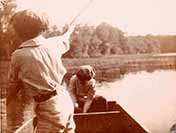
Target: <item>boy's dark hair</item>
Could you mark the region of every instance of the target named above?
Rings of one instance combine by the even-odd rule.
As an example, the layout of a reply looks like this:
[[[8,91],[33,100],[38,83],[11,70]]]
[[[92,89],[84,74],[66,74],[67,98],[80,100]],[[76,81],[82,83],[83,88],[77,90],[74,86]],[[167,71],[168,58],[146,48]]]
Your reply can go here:
[[[15,30],[16,32],[19,36],[21,38],[25,41],[36,37],[42,32],[48,29],[48,21],[46,17],[44,17],[44,15],[38,13],[38,14],[32,11],[28,10],[21,10],[23,11],[19,11],[14,14],[11,19],[10,22]]]
[[[77,72],[76,75],[77,76],[79,80],[84,81],[88,81],[94,77],[95,76],[95,72],[93,68],[94,67],[92,67],[88,65],[84,65],[86,66],[81,66]]]

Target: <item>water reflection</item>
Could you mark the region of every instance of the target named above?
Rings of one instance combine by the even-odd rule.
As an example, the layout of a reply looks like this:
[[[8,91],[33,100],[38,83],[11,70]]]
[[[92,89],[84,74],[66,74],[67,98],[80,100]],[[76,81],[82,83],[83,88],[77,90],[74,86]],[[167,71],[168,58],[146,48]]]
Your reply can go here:
[[[116,100],[118,103],[138,121],[153,132],[154,133],[167,133],[173,124],[176,123],[176,92],[175,88],[176,76],[176,71],[156,71],[152,73],[142,72],[135,74],[131,74],[125,75],[123,79],[112,83],[106,83],[98,89],[98,94],[101,94],[110,99]]]
[[[171,127],[176,121],[176,92],[175,88],[176,76],[176,71],[156,71],[152,73],[143,72],[132,74],[125,75],[123,78],[112,83],[104,83],[97,87],[97,93],[106,97],[110,100],[115,100],[140,123],[142,124],[154,133],[168,133]],[[30,102],[23,97],[18,97],[14,102],[7,110],[9,110],[7,119],[8,129],[13,130],[15,129],[25,121],[29,119],[32,115],[31,110],[32,105],[28,105]],[[25,102],[28,101],[28,104]],[[22,98],[23,100],[19,99]]]

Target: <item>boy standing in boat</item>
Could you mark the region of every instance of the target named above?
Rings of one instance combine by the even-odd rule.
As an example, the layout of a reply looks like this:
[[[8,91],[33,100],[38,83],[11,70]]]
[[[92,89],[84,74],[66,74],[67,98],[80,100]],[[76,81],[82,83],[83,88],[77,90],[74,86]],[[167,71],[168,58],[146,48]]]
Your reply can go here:
[[[67,26],[63,31],[64,36],[56,37],[52,37],[47,39],[42,36],[42,33],[46,32],[49,29],[48,20],[42,16],[32,11],[27,10],[23,10],[16,13],[12,16],[11,23],[15,31],[21,40],[21,44],[15,51],[12,55],[10,68],[9,75],[9,83],[7,101],[7,105],[12,100],[19,90],[18,85],[18,81],[22,82],[23,89],[34,99],[35,107],[35,111],[38,123],[37,121],[36,133],[50,133],[48,132],[56,133],[54,132],[61,133],[66,132],[73,133],[75,128],[73,117],[73,113],[74,109],[73,104],[69,95],[67,91],[61,84],[62,79],[66,71],[63,65],[61,60],[61,56],[69,49],[68,41],[71,30],[65,34],[64,33],[68,30]]]

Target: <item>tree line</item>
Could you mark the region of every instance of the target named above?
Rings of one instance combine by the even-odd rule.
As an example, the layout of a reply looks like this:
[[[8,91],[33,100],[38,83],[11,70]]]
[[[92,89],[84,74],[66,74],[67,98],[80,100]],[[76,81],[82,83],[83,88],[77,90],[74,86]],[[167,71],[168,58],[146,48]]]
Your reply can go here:
[[[160,53],[161,51],[160,47],[160,43],[158,39],[151,35],[141,36],[125,36],[123,31],[122,31],[118,28],[106,23],[102,23],[95,27],[94,26],[82,25],[84,26],[77,25],[75,29],[70,38],[70,50],[63,56],[66,57],[72,58],[93,57],[100,57],[110,55],[129,54],[133,54],[156,53]]]
[[[126,36],[122,30],[107,23],[103,22],[97,26],[91,26],[86,24],[84,25],[77,24],[73,32],[70,37],[70,50],[62,57],[71,58],[96,57],[111,55],[122,54],[129,54],[152,53],[161,53],[176,52],[176,36],[161,35],[155,36],[151,35],[141,36]],[[16,0],[1,0],[0,3],[0,59],[9,59],[10,55],[19,44],[20,40],[13,29],[9,23],[11,16],[15,13],[16,9]]]

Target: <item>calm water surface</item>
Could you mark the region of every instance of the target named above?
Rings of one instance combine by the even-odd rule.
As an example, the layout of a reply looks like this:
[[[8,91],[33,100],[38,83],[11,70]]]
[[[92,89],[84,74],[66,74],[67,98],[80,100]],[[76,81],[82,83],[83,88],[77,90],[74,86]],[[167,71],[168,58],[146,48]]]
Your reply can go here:
[[[97,87],[97,94],[104,95],[107,99],[111,100],[115,100],[134,118],[141,124],[148,129],[153,133],[167,133],[169,132],[169,128],[174,124],[172,123],[176,123],[176,71],[156,71],[152,73],[142,72],[134,74],[130,74],[126,75],[121,79],[111,83],[103,83]],[[1,114],[1,115],[4,119],[5,114],[5,104],[4,106],[5,101],[1,99],[1,107],[3,107]],[[27,117],[27,113],[23,116]],[[3,118],[3,123],[5,120],[5,118],[4,120]]]
[[[150,130],[153,133],[168,133],[170,128],[173,124],[174,123],[176,123],[176,71],[156,71],[152,73],[142,72],[135,74],[129,74],[124,76],[123,79],[117,81],[112,83],[106,83],[99,88],[97,93],[103,95],[109,99],[115,100],[134,118],[140,123]]]

